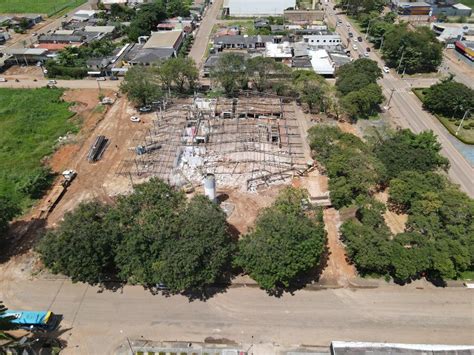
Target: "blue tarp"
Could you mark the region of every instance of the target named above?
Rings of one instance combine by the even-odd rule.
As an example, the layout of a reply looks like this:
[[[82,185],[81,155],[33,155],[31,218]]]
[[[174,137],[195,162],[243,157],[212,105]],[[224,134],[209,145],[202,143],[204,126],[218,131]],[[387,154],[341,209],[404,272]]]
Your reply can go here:
[[[11,316],[16,317],[11,322],[15,324],[24,325],[45,325],[49,319],[51,312],[42,311],[38,312],[34,311],[17,311],[9,310],[3,314],[6,316]]]

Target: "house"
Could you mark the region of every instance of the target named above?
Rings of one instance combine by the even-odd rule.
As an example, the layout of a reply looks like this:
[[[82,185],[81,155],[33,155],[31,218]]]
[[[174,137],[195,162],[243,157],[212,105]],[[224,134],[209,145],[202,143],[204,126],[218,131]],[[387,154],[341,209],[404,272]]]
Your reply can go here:
[[[431,24],[431,28],[433,32],[437,35],[437,39],[441,42],[448,44],[454,44],[456,41],[465,39],[467,37],[474,36],[474,24],[464,23],[443,23],[437,22]]]
[[[267,42],[274,43],[278,43],[282,42],[282,36],[259,35],[255,36],[239,35],[234,36],[222,36],[214,38],[214,47],[220,49],[264,49]]]
[[[278,61],[281,61],[286,59],[290,59],[293,57],[293,53],[292,48],[289,42],[285,41],[286,42],[278,43],[272,43],[270,42],[266,43],[266,47],[265,49],[264,56],[267,57],[272,58]]]
[[[96,18],[97,12],[98,11],[92,10],[80,10],[76,12],[75,12],[71,18],[71,21],[76,22],[85,22],[90,20],[94,18]]]
[[[85,26],[84,28],[84,32],[88,33],[99,34],[103,37],[107,36],[112,38],[115,37],[116,33],[116,27],[114,26]]]
[[[340,35],[336,34],[328,34],[320,32],[318,34],[312,35],[303,35],[303,42],[308,44],[309,47],[313,49],[324,48],[334,47],[342,45],[342,41]]]
[[[38,42],[41,43],[64,43],[71,44],[75,43],[78,44],[83,42],[83,36],[75,35],[63,35],[53,34],[51,35],[42,35],[38,38]]]
[[[254,20],[254,28],[257,29],[262,29],[269,28],[270,26],[269,20],[265,18],[257,18],[255,19]]]
[[[157,31],[161,31],[182,30],[187,33],[191,33],[194,30],[196,23],[194,18],[190,17],[188,18],[177,17],[168,19],[157,25]]]
[[[173,50],[175,56],[176,56],[184,40],[184,34],[182,30],[171,30],[173,31],[168,31],[152,32],[151,36],[146,42],[143,47],[145,49],[164,49]]]
[[[283,15],[284,10],[290,8],[294,8],[296,5],[296,0],[260,0],[256,1],[242,0],[229,0],[224,2],[224,14],[229,16],[240,17],[270,16],[279,16]]]
[[[158,48],[152,48],[146,49],[140,44],[135,44],[130,50],[124,58],[124,62],[131,66],[139,65],[148,66],[155,63],[174,57],[174,49]]]
[[[9,60],[12,63],[17,65],[24,64],[26,65],[31,64],[35,64],[39,61],[46,61],[47,57],[48,50],[39,48],[10,48],[3,49],[3,53],[11,56]]]
[[[317,50],[312,50],[308,51],[308,52],[313,70],[318,74],[325,76],[334,76],[335,72],[335,65],[331,59],[328,52],[322,48]]]
[[[140,43],[133,46],[124,57],[124,61],[132,66],[139,65],[143,65],[147,66],[176,56],[183,42],[184,32],[180,30],[171,31],[153,32],[152,34],[144,44]]]

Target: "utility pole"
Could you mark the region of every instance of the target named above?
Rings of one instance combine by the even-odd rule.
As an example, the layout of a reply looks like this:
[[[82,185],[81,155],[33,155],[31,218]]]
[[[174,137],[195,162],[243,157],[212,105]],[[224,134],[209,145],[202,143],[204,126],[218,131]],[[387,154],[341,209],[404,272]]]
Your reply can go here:
[[[391,100],[393,96],[395,90],[393,87],[391,90],[391,93],[388,101],[386,106],[389,107],[390,105]]]

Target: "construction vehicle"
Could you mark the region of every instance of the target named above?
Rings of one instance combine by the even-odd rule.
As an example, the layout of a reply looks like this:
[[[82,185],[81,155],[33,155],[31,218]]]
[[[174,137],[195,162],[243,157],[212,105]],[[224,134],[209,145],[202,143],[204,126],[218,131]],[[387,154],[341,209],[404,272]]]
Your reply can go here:
[[[46,198],[42,202],[42,203],[33,217],[35,219],[46,219],[51,212],[57,204],[64,194],[68,187],[77,175],[77,171],[70,169],[63,171],[61,179],[53,187],[49,192]]]

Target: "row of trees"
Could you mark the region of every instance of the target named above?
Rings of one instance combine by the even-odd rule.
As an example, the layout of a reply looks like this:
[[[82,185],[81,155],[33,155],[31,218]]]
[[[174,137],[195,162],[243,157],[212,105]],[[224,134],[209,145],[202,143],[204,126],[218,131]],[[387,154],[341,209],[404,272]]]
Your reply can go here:
[[[137,105],[145,105],[161,99],[166,91],[172,91],[181,94],[192,93],[196,86],[199,77],[199,73],[195,63],[191,58],[185,58],[179,57],[177,58],[172,58],[155,66],[147,67],[133,67],[128,70],[120,88],[122,92],[127,94],[128,98]]]
[[[224,53],[220,57],[215,67],[211,73],[211,77],[216,84],[222,89],[227,96],[236,96],[242,90],[251,89],[255,89],[260,92],[271,92],[282,96],[298,98],[303,103],[313,112],[326,112],[330,111],[339,116],[340,110],[333,90],[327,83],[323,77],[311,71],[305,70],[298,70],[294,71],[282,63],[276,62],[273,58],[257,57],[247,59],[242,55],[235,53]]]
[[[268,290],[290,286],[291,282],[317,264],[324,249],[325,236],[321,212],[304,208],[305,192],[291,188],[284,191],[273,206],[265,210],[258,219],[255,228],[237,244],[230,234],[225,214],[220,207],[202,195],[198,195],[187,201],[183,193],[172,188],[159,180],[152,180],[148,183],[136,186],[132,195],[119,197],[113,207],[96,201],[81,204],[73,212],[66,214],[64,220],[57,229],[48,231],[37,247],[43,262],[52,272],[65,274],[74,280],[95,284],[114,278],[135,284],[152,285],[163,283],[173,292],[188,290],[202,290],[208,285],[227,280],[230,275],[232,262],[256,279],[260,286]]]
[[[377,83],[377,79],[381,77],[382,73],[376,62],[369,59],[362,58],[350,63],[344,65],[338,69],[337,73],[336,88],[341,97],[340,103],[342,107],[353,119],[366,118],[377,113],[379,109],[379,105],[383,102],[384,98],[381,88]]]
[[[310,129],[310,141],[315,155],[325,166],[328,172],[331,198],[336,207],[357,206],[356,217],[343,223],[341,231],[349,256],[362,274],[390,275],[401,283],[423,275],[436,279],[457,278],[464,270],[472,270],[474,265],[474,201],[462,192],[437,171],[448,167],[448,161],[439,154],[440,146],[432,132],[424,132],[418,135],[406,130],[399,131],[386,137],[379,136],[367,144],[351,134],[345,133],[334,127],[319,127]],[[404,232],[394,235],[386,225],[383,216],[387,206],[373,199],[373,193],[389,186],[389,209],[408,213],[408,221]]]

